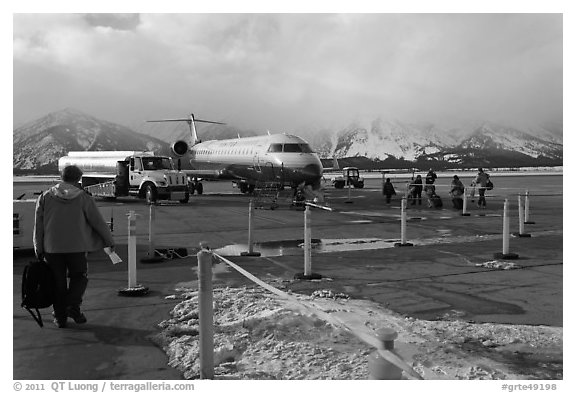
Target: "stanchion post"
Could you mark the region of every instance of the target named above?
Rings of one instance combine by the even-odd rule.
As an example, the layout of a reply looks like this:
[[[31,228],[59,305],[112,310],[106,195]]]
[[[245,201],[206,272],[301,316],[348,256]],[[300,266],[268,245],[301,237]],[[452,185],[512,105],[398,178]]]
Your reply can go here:
[[[517,259],[519,255],[509,252],[509,243],[510,237],[509,224],[510,226],[509,217],[509,203],[508,199],[504,199],[503,216],[503,232],[502,253],[494,253],[494,258],[499,259]]]
[[[124,289],[119,290],[117,294],[124,296],[140,296],[148,294],[148,288],[137,284],[137,269],[136,265],[137,245],[136,223],[137,215],[132,209],[127,215],[128,217],[128,287]]]
[[[259,252],[254,252],[253,247],[253,240],[252,236],[253,224],[253,215],[254,213],[253,202],[251,198],[249,202],[248,226],[248,252],[241,252],[240,256],[259,256],[262,254]]]
[[[369,355],[368,363],[370,379],[375,380],[400,380],[402,376],[402,370],[387,360],[380,356],[377,350]],[[390,328],[381,328],[376,331],[376,338],[381,341],[383,349],[385,350],[394,351],[394,340],[398,337],[398,333],[394,330]]]
[[[353,201],[351,199],[351,182],[348,176],[349,175],[346,175],[347,179],[348,187],[348,199],[344,202],[347,203],[353,203]]]
[[[530,220],[529,215],[529,204],[530,206],[529,199],[529,192],[527,189],[525,192],[525,203],[524,220],[524,224],[535,224],[535,222]]]
[[[514,233],[514,236],[519,237],[531,237],[531,235],[527,233],[525,233],[525,225],[524,227],[525,214],[522,197],[519,193],[518,196],[518,205],[519,227],[519,231],[518,233]]]
[[[207,248],[203,248],[197,253],[198,267],[198,289],[199,315],[199,344],[200,366],[200,379],[214,379],[214,338],[213,315],[213,299],[212,276],[212,254]]]
[[[507,254],[509,253],[509,214],[508,210],[509,204],[508,199],[505,199],[504,203],[503,214],[503,237],[502,254],[506,255]]]
[[[135,212],[131,210],[128,215],[128,287],[131,288],[135,287],[137,282],[136,261],[137,244],[136,221],[136,216]]]
[[[295,274],[295,279],[305,279],[309,280],[316,279],[320,279],[323,277],[321,275],[316,273],[312,273],[312,249],[311,226],[311,213],[310,206],[306,204],[304,212],[304,272]]]
[[[464,187],[463,200],[463,206],[461,215],[464,216],[470,216],[470,213],[467,212],[467,193],[468,191],[466,187]]]
[[[310,207],[306,204],[304,215],[304,237],[305,235],[304,242],[304,276],[310,276],[311,272],[311,216]]]
[[[110,213],[110,218],[109,227],[111,232],[114,232],[114,210],[112,207]]]
[[[401,239],[400,243],[397,243],[393,244],[397,247],[408,246],[413,246],[413,244],[406,241],[406,228],[407,214],[406,209],[407,201],[406,197],[403,197],[401,201]]]
[[[164,260],[162,257],[155,255],[155,244],[154,246],[155,238],[155,224],[156,208],[155,204],[150,204],[149,207],[148,233],[148,253],[146,257],[141,258],[140,262],[145,263],[160,262]]]

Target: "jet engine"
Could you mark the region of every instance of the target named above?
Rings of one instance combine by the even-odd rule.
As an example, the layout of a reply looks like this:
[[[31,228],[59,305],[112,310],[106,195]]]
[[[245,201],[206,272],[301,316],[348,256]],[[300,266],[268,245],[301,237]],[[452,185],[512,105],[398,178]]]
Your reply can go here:
[[[176,156],[180,157],[186,154],[189,150],[188,145],[185,141],[181,140],[177,141],[171,145],[171,150]]]

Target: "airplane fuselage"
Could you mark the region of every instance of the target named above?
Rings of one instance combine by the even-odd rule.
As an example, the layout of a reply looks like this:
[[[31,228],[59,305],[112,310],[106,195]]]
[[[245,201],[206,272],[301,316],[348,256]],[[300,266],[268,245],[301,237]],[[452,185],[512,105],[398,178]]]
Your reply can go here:
[[[259,182],[278,182],[284,185],[295,186],[302,183],[317,185],[322,177],[322,164],[317,154],[313,152],[307,142],[297,136],[285,134],[268,135],[224,140],[215,140],[198,143],[192,146],[183,154],[179,154],[176,144],[184,142],[176,142],[172,148],[174,161],[180,161],[181,169],[193,177],[206,178],[241,180],[253,185]]]

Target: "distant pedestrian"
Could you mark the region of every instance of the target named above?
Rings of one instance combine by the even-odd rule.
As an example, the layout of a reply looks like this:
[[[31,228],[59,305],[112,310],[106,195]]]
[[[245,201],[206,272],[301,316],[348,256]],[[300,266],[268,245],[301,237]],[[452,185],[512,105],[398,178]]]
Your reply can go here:
[[[478,203],[478,208],[486,208],[486,203],[485,194],[489,180],[489,174],[485,173],[482,168],[478,168],[478,173],[475,181],[478,191],[479,196]]]
[[[412,205],[415,205],[417,200],[419,205],[423,204],[422,203],[422,192],[423,188],[422,183],[422,179],[421,175],[417,175],[412,184],[413,189],[412,190]]]
[[[434,172],[432,168],[430,168],[430,169],[426,176],[425,180],[425,184],[434,184],[437,178],[437,176],[435,172]]]
[[[456,209],[463,209],[463,201],[462,197],[464,193],[465,189],[464,185],[459,179],[458,175],[454,175],[451,184],[450,194],[452,198],[453,207]]]
[[[386,204],[390,204],[392,196],[397,194],[392,183],[391,182],[390,178],[387,178],[383,187],[383,194],[385,195],[386,199]]]
[[[434,184],[437,178],[437,176],[435,172],[434,172],[432,168],[430,168],[430,169],[426,176],[425,180],[425,184],[424,191],[428,197],[430,200],[430,196],[436,194]]]
[[[33,240],[35,253],[38,259],[46,262],[53,269],[56,285],[56,297],[53,304],[54,312],[54,323],[60,328],[66,328],[68,316],[78,323],[86,323],[86,318],[80,308],[88,282],[86,253],[107,247],[114,248],[114,242],[110,229],[100,213],[93,199],[80,187],[79,182],[82,176],[82,171],[76,166],[66,166],[62,172],[62,181],[40,195],[36,203],[34,231]]]

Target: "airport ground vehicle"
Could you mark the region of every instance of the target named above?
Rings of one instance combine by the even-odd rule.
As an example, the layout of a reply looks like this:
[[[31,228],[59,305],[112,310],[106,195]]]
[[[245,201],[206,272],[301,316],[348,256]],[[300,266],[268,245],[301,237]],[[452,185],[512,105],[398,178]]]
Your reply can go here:
[[[164,156],[157,156],[152,152],[126,151],[78,151],[71,152],[66,156],[59,158],[58,166],[60,171],[67,165],[76,165],[83,171],[82,182],[83,188],[95,196],[112,198],[130,196],[144,199],[150,204],[160,200],[176,200],[186,204],[189,199],[189,191],[186,173],[174,169],[172,158]]]
[[[360,177],[358,168],[354,167],[345,167],[342,171],[342,176],[337,177],[332,180],[333,186],[340,189],[346,186],[350,185],[356,188],[364,188],[364,178]]]

